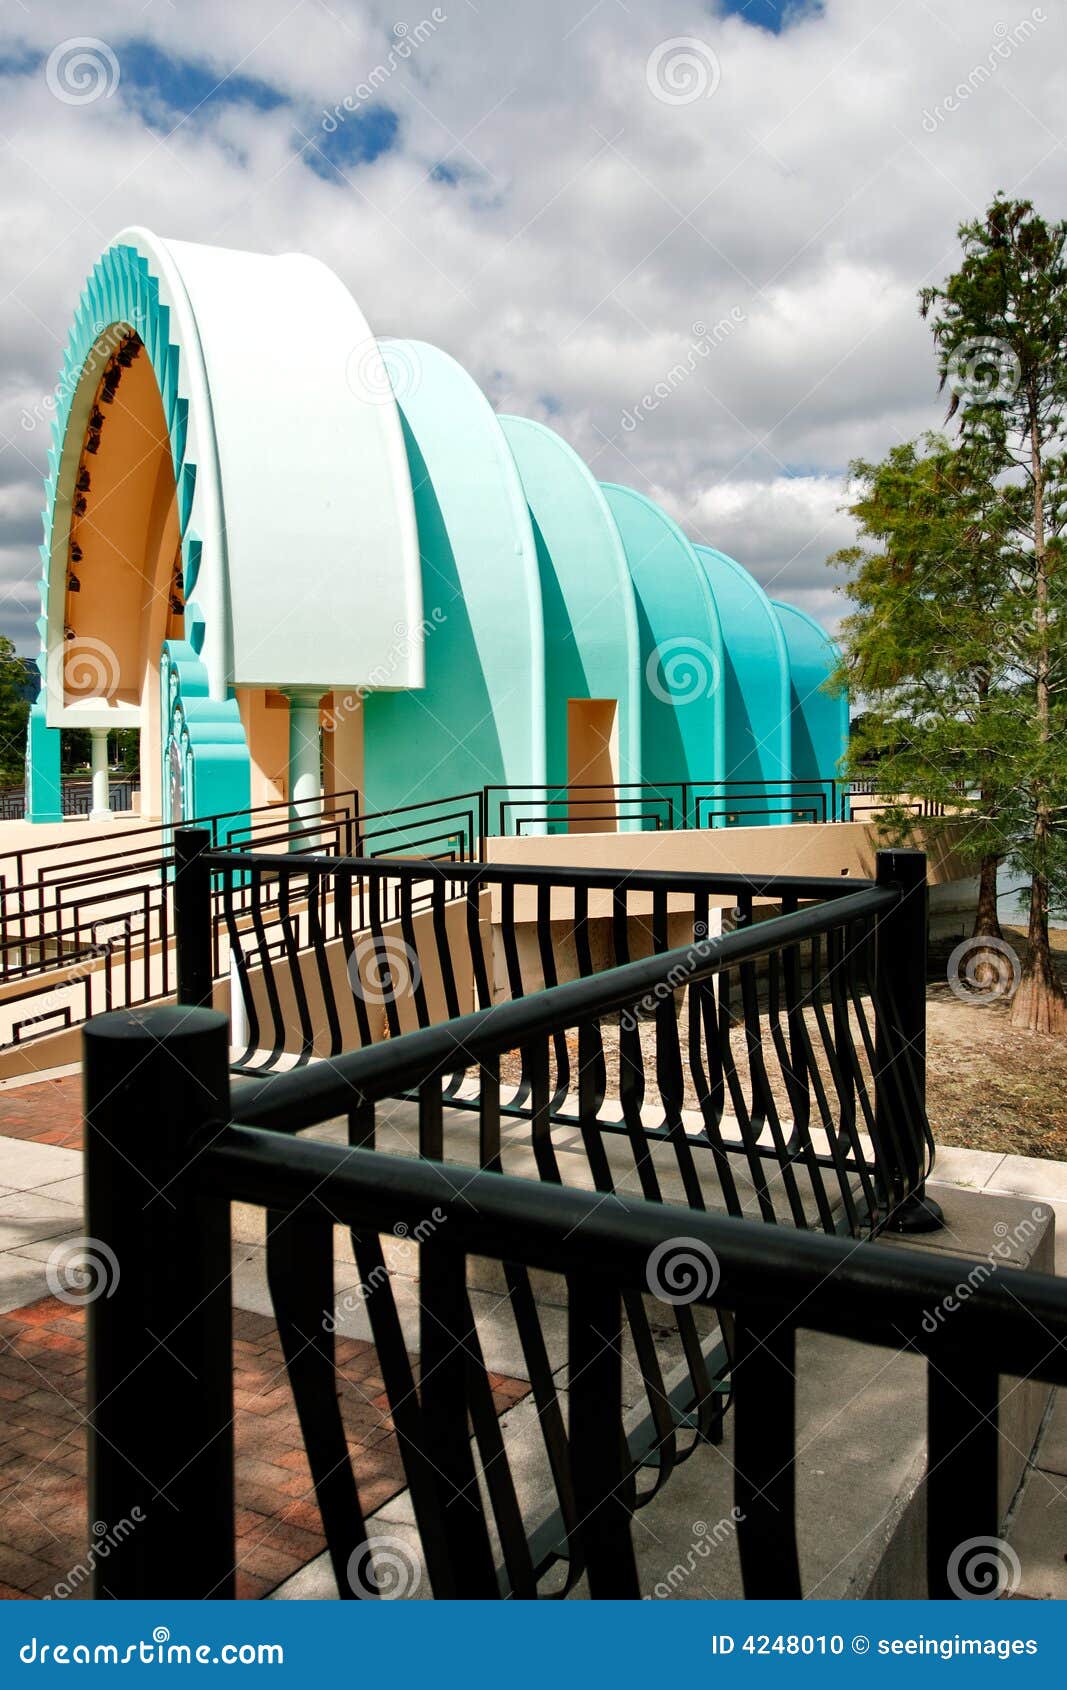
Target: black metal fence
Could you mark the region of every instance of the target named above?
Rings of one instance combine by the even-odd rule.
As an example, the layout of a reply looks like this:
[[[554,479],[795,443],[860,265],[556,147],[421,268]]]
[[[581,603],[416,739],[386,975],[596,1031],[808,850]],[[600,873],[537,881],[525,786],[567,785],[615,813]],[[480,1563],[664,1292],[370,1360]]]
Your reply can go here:
[[[63,816],[87,815],[92,807],[92,780],[74,778],[62,780],[61,807]],[[109,781],[109,808],[116,813],[130,813],[134,807],[133,799],[140,789],[140,781],[138,776],[112,776]],[[0,787],[0,820],[18,820],[25,818],[25,788],[21,786]]]
[[[95,1011],[167,998],[175,989],[173,910],[174,827],[152,823],[125,828],[114,846],[94,837],[19,848],[0,859],[0,983],[17,988],[6,993],[0,1044],[26,1044],[83,1021]],[[311,849],[318,855],[386,854],[397,850],[437,852],[444,858],[469,861],[477,854],[481,824],[480,793],[378,814],[361,814],[356,791],[329,796],[313,819],[294,818],[287,804],[210,816],[199,824],[212,842],[278,857]]]
[[[0,1045],[33,1041],[83,1020],[95,1010],[166,998],[174,989],[172,882],[174,866],[173,828],[149,823],[124,827],[114,846],[98,839],[17,848],[0,859],[0,984],[26,983],[6,998]],[[285,804],[203,819],[214,844],[275,856],[300,853],[385,860],[401,854],[466,865],[484,857],[487,833],[608,825],[652,827],[704,827],[761,813],[764,819],[832,820],[848,814],[842,783],[793,782],[771,789],[732,783],[680,783],[676,787],[547,789],[490,787],[379,813],[363,813],[355,791],[327,796],[320,816],[296,821]],[[255,900],[237,895],[237,910],[264,929],[257,940],[261,955],[283,957],[291,939],[300,947],[314,943],[316,911],[310,907],[281,909],[264,879]],[[354,919],[358,928],[373,927],[373,913],[357,882]],[[220,903],[215,913],[218,932],[226,919]],[[361,1027],[343,1042],[366,1041]],[[227,946],[215,944],[216,964]],[[324,922],[335,918],[323,907]]]
[[[603,830],[666,831],[752,825],[758,823],[824,822],[848,819],[848,782],[815,779],[771,781],[716,780],[606,784],[486,786],[482,795],[487,836],[521,836],[530,833]]]
[[[234,1463],[229,1204],[237,1200],[266,1210],[269,1287],[340,1596],[374,1596],[377,1586],[361,1572],[374,1541],[352,1463],[338,1388],[333,1315],[335,1227],[348,1228],[434,1597],[525,1597],[572,1588],[584,1574],[592,1598],[638,1597],[631,1516],[719,1431],[727,1400],[735,1413],[735,1517],[745,1595],[778,1599],[803,1594],[796,1533],[795,1459],[796,1332],[810,1329],[927,1358],[929,1595],[961,1595],[950,1568],[961,1543],[997,1536],[998,1373],[1067,1383],[1067,1295],[1057,1280],[994,1268],[961,1304],[956,1294],[974,1264],[699,1212],[614,1189],[570,1190],[550,1175],[540,1184],[501,1173],[498,1062],[515,1039],[542,1075],[552,1033],[674,982],[675,954],[557,987],[476,1018],[230,1090],[227,1022],[211,1010],[159,1009],[97,1019],[85,1030],[88,1233],[121,1270],[89,1307],[90,1519],[142,1521],[97,1568],[95,1594],[129,1598],[231,1597],[235,1592]],[[542,1506],[524,1502],[496,1414],[467,1279],[474,1263],[494,1264],[522,1328],[550,1496]],[[443,1161],[445,1090],[462,1046],[489,1078],[479,1101],[480,1168]],[[533,1274],[558,1275],[567,1315],[565,1410],[539,1325]],[[417,1364],[412,1360],[381,1238],[405,1234],[418,1258]],[[416,1095],[421,1160],[375,1149],[376,1108],[397,1095]],[[627,1331],[649,1391],[650,1415],[638,1428],[624,1420],[622,1374]],[[668,1318],[675,1321],[689,1362],[685,1389],[671,1389],[650,1331]],[[340,1112],[347,1121],[347,1144],[291,1136]],[[887,885],[861,894],[865,910],[887,920],[901,901]],[[581,1123],[597,1141],[596,1080],[582,1079]],[[541,1112],[528,1129],[551,1159],[540,1081]],[[691,1274],[683,1298],[670,1266],[681,1250]],[[826,909],[785,918],[816,928]],[[595,1051],[587,1045],[581,1074],[596,1074]],[[903,1060],[903,1044],[893,1042],[886,1070]],[[952,1319],[931,1320],[929,1310],[949,1306]]]
[[[483,790],[484,829],[487,836],[518,836],[546,832],[623,830],[634,831],[701,830],[764,824],[823,823],[866,819],[884,808],[889,799],[874,774],[853,779],[703,780],[611,784],[486,786]],[[929,800],[903,799],[901,806],[918,818],[944,815],[944,805]]]
[[[352,1147],[377,1151],[385,1179],[391,1152],[452,1165],[445,1182],[512,1173],[556,1191],[569,1187],[607,1204],[636,1196],[673,1214],[671,1237],[713,1209],[791,1229],[868,1237],[887,1227],[925,1231],[940,1221],[924,1190],[933,1148],[924,1108],[926,865],[921,853],[880,853],[876,882],[568,870],[396,859],[278,858],[212,850],[207,835],[179,834],[176,888],[180,1001],[209,1005],[224,941],[229,947],[250,1033],[235,1067],[247,1074],[227,1115],[257,1129],[285,1135],[343,1120]],[[719,1437],[735,1349],[725,1325],[681,1305],[650,1311],[627,1286],[624,1333],[643,1386],[645,1413],[627,1432],[632,1458],[655,1470],[654,1490],[699,1442]],[[493,1499],[497,1531],[508,1538],[507,1587],[523,1591],[559,1557],[577,1574],[589,1559],[570,1539],[581,1513],[544,1331],[522,1258],[490,1250],[537,1404],[554,1499],[545,1519],[519,1529],[508,1490]],[[287,1354],[303,1355],[310,1340],[306,1306],[287,1303],[295,1258],[318,1261],[315,1295],[332,1307],[328,1262],[294,1216],[291,1230],[271,1214],[267,1263]],[[392,1401],[408,1399],[409,1378],[388,1297],[368,1306]],[[337,1448],[319,1443],[326,1362],[301,1412],[314,1470],[332,1472]],[[481,1398],[472,1406],[484,1464],[499,1456],[497,1425]],[[385,1271],[379,1245],[355,1239],[361,1281],[373,1289]],[[413,1493],[427,1480],[416,1448],[408,1474]],[[448,1330],[465,1315],[452,1285]],[[431,1289],[429,1324],[444,1318]],[[477,1007],[463,1014],[464,980]],[[286,1051],[294,1068],[274,1073]],[[319,1492],[325,1520],[335,1504]],[[723,909],[729,931],[712,931]]]
[[[573,869],[401,859],[288,858],[212,850],[206,832],[179,832],[176,907],[179,998],[209,1007],[216,979],[227,971],[244,1038],[234,1051],[234,1071],[261,1075],[286,1064],[308,1068],[307,1077],[283,1080],[281,1096],[316,1095],[345,1051],[374,1045],[363,1060],[390,1064],[400,1035],[414,1063],[424,1048],[448,1063],[442,1095],[454,1118],[484,1111],[487,1092],[493,1119],[527,1121],[536,1176],[558,1184],[564,1169],[609,1190],[619,1170],[652,1200],[661,1200],[664,1181],[692,1209],[710,1206],[861,1235],[906,1212],[922,1224],[922,1187],[933,1146],[925,1111],[925,991],[927,916],[925,857],[918,852],[880,852],[877,881]],[[520,1137],[491,1152],[521,1159],[528,1149]],[[571,1153],[558,1157],[553,1134],[572,1129]],[[541,1015],[536,1041],[519,1037]]]

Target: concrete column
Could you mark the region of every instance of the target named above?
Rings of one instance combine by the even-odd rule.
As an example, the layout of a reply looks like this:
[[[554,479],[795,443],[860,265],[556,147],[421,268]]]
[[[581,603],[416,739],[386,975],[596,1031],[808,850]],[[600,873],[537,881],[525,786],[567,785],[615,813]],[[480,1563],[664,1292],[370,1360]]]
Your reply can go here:
[[[106,728],[92,727],[90,731],[91,737],[92,803],[89,819],[96,822],[112,820],[112,814],[109,801],[108,734]]]
[[[321,689],[301,689],[286,690],[290,702],[289,756],[289,784],[290,816],[294,826],[307,826],[308,822],[320,816],[322,810],[320,752],[320,715]],[[294,848],[307,849],[316,843],[314,836],[310,834],[294,842]]]

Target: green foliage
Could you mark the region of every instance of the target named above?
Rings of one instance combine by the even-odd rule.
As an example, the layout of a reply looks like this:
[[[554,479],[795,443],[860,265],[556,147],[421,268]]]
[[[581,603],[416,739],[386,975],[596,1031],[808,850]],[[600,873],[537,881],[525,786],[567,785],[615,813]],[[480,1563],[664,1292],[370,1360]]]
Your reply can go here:
[[[1005,747],[1011,741],[1021,679],[1010,662],[1003,662],[1003,582],[1007,516],[1001,495],[989,479],[987,455],[980,449],[955,448],[940,436],[895,447],[881,465],[856,462],[851,467],[856,496],[850,510],[873,548],[849,547],[829,560],[850,573],[845,589],[855,608],[842,624],[843,680],[868,706],[852,735],[848,762],[852,775],[877,761],[879,785],[890,794],[946,805],[967,819],[963,850],[975,860],[1004,853],[1003,827],[1013,797],[1000,775]],[[907,836],[909,812],[902,803],[893,813],[894,834]]]
[[[8,637],[0,635],[0,785],[20,785],[24,777],[26,735],[29,707],[27,666],[24,660],[16,656],[13,643]]]
[[[1067,535],[1067,361],[1067,223],[1047,224],[1028,203],[997,196],[983,219],[961,226],[962,263],[942,288],[923,288],[919,308],[931,321],[942,388],[951,391],[948,418],[958,422],[957,442],[933,435],[894,448],[881,464],[855,463],[853,513],[865,543],[836,554],[831,563],[850,572],[844,589],[854,606],[844,625],[842,673],[867,707],[849,750],[851,769],[877,758],[879,778],[894,794],[943,802],[966,820],[964,849],[976,859],[1005,858],[1033,884],[1028,974],[1040,973],[1045,995],[1058,993],[1048,961],[1048,904],[1067,901],[1067,594],[1063,554]],[[894,821],[906,828],[906,812],[898,805]]]

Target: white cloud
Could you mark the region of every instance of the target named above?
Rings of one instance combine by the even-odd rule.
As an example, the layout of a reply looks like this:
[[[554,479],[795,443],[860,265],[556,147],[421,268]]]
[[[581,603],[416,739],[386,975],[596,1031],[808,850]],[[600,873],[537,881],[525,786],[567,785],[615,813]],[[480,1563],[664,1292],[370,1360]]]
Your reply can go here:
[[[944,412],[915,290],[953,265],[957,222],[978,215],[997,187],[1032,197],[1052,217],[1064,204],[1061,75],[1066,33],[1062,9],[1045,0],[1044,20],[998,58],[995,48],[1033,9],[992,0],[835,0],[779,37],[673,0],[585,7],[557,0],[521,9],[508,0],[443,0],[444,21],[389,72],[380,96],[400,117],[397,149],[331,183],[309,171],[297,148],[328,145],[321,114],[349,96],[388,55],[398,14],[356,0],[152,1],[142,10],[116,0],[5,10],[7,54],[88,34],[109,42],[121,63],[130,36],[275,88],[291,102],[265,113],[244,102],[205,107],[167,135],[147,127],[127,76],[113,96],[79,108],[55,100],[40,73],[0,78],[5,238],[0,254],[0,484],[15,502],[0,507],[0,622],[32,650],[31,584],[38,568],[29,510],[39,495],[47,433],[19,422],[56,382],[68,320],[85,273],[116,229],[136,221],[181,238],[320,256],[345,278],[378,331],[435,340],[466,364],[501,408],[549,417],[603,475],[651,491],[769,584],[833,619],[823,558],[850,537],[838,507],[846,463],[939,423]],[[696,35],[715,53],[721,73],[713,96],[667,105],[649,92],[645,64],[660,41]],[[632,431],[620,419],[689,352],[695,323],[714,324],[735,309],[743,321]],[[930,134],[923,118],[993,52],[996,68]],[[411,31],[434,9],[423,0],[402,14]],[[458,178],[451,184],[429,179],[443,159]]]

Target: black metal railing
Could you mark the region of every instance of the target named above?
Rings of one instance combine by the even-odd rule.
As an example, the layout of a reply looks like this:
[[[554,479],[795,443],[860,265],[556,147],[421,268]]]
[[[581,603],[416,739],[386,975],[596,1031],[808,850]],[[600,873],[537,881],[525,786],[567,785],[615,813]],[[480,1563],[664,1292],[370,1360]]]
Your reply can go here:
[[[270,1293],[339,1595],[372,1597],[375,1527],[352,1460],[335,1349],[334,1228],[348,1229],[432,1595],[445,1598],[528,1597],[571,1590],[584,1574],[591,1598],[638,1597],[631,1518],[719,1428],[728,1399],[734,1412],[734,1518],[745,1596],[794,1599],[802,1594],[795,1500],[797,1331],[815,1331],[924,1357],[927,1363],[927,1566],[930,1597],[962,1595],[952,1570],[962,1545],[998,1536],[998,1375],[1067,1382],[1067,1291],[1052,1278],[994,1267],[976,1284],[970,1263],[703,1213],[611,1190],[586,1192],[510,1178],[501,1172],[497,1086],[484,1087],[479,1111],[482,1167],[443,1161],[445,1090],[461,1031],[445,1027],[230,1091],[227,1022],[216,1012],[177,1007],[97,1019],[86,1030],[87,1228],[101,1261],[119,1266],[89,1305],[89,1518],[141,1522],[95,1569],[95,1595],[130,1598],[229,1598],[235,1590],[234,1427],[229,1208],[233,1200],[265,1209]],[[492,1266],[507,1289],[501,1303],[525,1316],[544,1483],[524,1488],[496,1414],[469,1281],[476,1266]],[[489,1013],[463,1032],[485,1070],[502,1054],[494,1016],[541,1057],[552,1027],[585,1017],[597,982],[578,981]],[[421,1161],[374,1149],[376,1101],[417,1085]],[[534,1275],[549,1275],[566,1318],[566,1406],[540,1332]],[[669,1318],[686,1331],[694,1387],[672,1394],[647,1333]],[[410,1339],[382,1238],[409,1240],[419,1328]],[[605,998],[619,1006],[655,982],[670,987],[672,960],[662,956],[617,972]],[[628,1330],[654,1406],[646,1425],[624,1415],[623,1372]],[[339,1112],[347,1118],[347,1144],[291,1136]],[[888,913],[888,887],[861,894]],[[584,1086],[583,1121],[592,1124],[592,1089]],[[718,1362],[707,1359],[709,1329],[718,1340]]]
[[[18,848],[0,859],[0,985],[16,985],[0,1015],[0,1045],[31,1042],[98,1009],[165,999],[174,989],[171,883],[174,863],[173,827],[147,823],[122,829],[121,843],[111,846],[97,838]],[[463,864],[484,858],[487,832],[556,831],[559,826],[700,827],[754,819],[827,821],[848,816],[848,802],[842,782],[792,782],[772,788],[749,784],[708,782],[634,788],[488,788],[377,813],[362,813],[357,792],[329,795],[316,816],[296,819],[284,803],[204,818],[214,844],[272,855],[284,853],[387,859],[399,854]],[[298,949],[310,943],[316,912],[306,908],[281,912],[262,886],[255,908],[237,893],[246,917],[264,923],[263,948],[283,955],[290,919],[299,914]],[[366,926],[371,915],[364,904],[356,912],[357,925]],[[33,977],[54,976],[47,990]],[[878,807],[870,793],[861,801]]]
[[[0,1008],[0,1044],[26,1044],[85,1019],[92,1012],[166,998],[175,991],[173,892],[175,827],[157,823],[123,829],[121,843],[112,848],[97,838],[19,848],[0,863],[0,984],[10,985]],[[213,843],[275,856],[313,850],[317,856],[427,852],[447,860],[468,861],[475,857],[481,833],[480,793],[378,813],[361,813],[357,792],[329,795],[313,817],[294,818],[288,805],[270,805],[207,817],[201,825]]]
[[[539,833],[616,830],[643,831],[697,830],[762,823],[825,822],[849,819],[848,800],[850,782],[831,779],[711,780],[653,782],[486,786],[482,791],[487,836],[520,836]]]
[[[87,815],[92,808],[93,792],[91,779],[63,779],[61,791],[61,809],[64,816]],[[109,782],[109,808],[116,813],[130,813],[134,807],[134,796],[140,792],[139,776],[111,776]],[[19,820],[25,817],[26,794],[24,786],[0,787],[0,820]]]
[[[653,1200],[661,1195],[660,1157],[689,1207],[715,1206],[860,1234],[920,1199],[932,1143],[925,1113],[925,998],[927,903],[924,856],[917,852],[880,852],[877,881],[550,868],[526,865],[271,856],[212,850],[206,832],[179,832],[176,916],[179,1000],[209,1007],[217,977],[229,973],[235,1024],[234,1070],[247,1075],[310,1065],[310,1096],[356,1048],[379,1046],[366,1060],[391,1062],[385,1042],[419,1031],[409,1055],[450,1053],[444,1098],[457,1116],[481,1110],[488,1086],[502,1118],[528,1121],[538,1176],[561,1179],[552,1130],[576,1127],[582,1155],[568,1154],[563,1164],[606,1187],[617,1164]],[[540,1017],[537,1044],[523,1041],[532,1017]]]
[[[881,853],[877,882],[543,869],[512,865],[294,858],[212,851],[206,835],[180,834],[176,887],[180,1001],[209,1005],[224,931],[248,1025],[246,1048],[230,1052],[245,1080],[236,1112],[244,1122],[288,1134],[343,1118],[353,1144],[617,1197],[636,1194],[686,1217],[715,1209],[789,1227],[866,1237],[884,1229],[929,1230],[941,1217],[924,1193],[933,1146],[924,1108],[926,861],[918,852]],[[664,1479],[683,1456],[671,1416],[710,1440],[718,1435],[731,1356],[722,1333],[702,1327],[692,1308],[669,1309],[653,1324],[639,1298],[625,1301],[626,1337],[644,1393],[644,1413],[629,1435]],[[561,1413],[540,1319],[526,1280],[507,1269],[500,1283],[544,1426],[556,1506],[535,1541],[550,1560],[571,1507],[558,1446]],[[266,892],[279,924],[273,943],[258,908]],[[358,1262],[369,1283],[381,1269],[373,1250]],[[713,935],[713,916],[725,907],[731,931]],[[275,1073],[284,1053],[295,1067]]]

